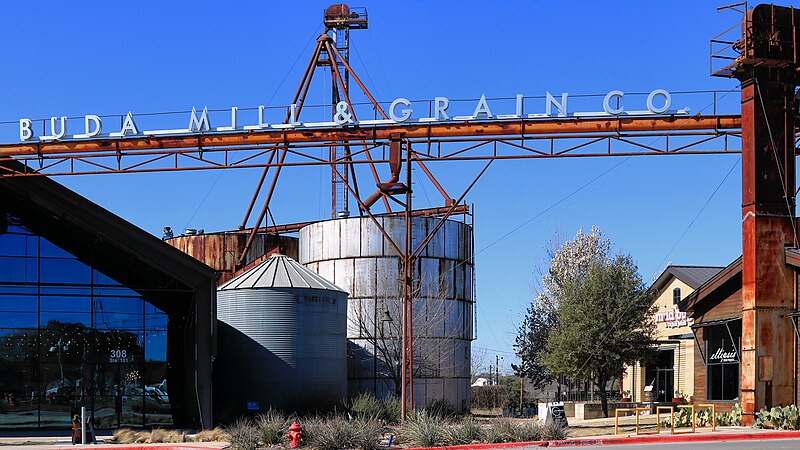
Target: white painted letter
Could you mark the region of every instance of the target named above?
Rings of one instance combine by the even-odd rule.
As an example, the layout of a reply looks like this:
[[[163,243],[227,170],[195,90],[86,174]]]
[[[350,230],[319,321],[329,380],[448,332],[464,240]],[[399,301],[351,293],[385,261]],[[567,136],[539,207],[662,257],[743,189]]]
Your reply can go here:
[[[472,116],[473,118],[477,118],[481,114],[486,114],[487,118],[491,118],[493,117],[486,100],[485,94],[483,94],[479,101]]]
[[[438,121],[441,120],[447,120],[450,118],[445,111],[449,106],[449,100],[445,97],[435,97],[434,102],[434,120]]]
[[[611,99],[618,98],[620,102],[624,94],[623,92],[616,90],[611,91],[604,97],[603,104],[604,111],[609,114],[616,115],[620,115],[624,111],[624,107],[620,106],[616,108],[612,108],[610,105]]]
[[[19,120],[19,125],[20,127],[19,132],[20,140],[25,141],[29,140],[33,137],[33,133],[31,128],[32,124],[32,120],[25,118]]]
[[[110,133],[110,136],[115,137],[122,137],[126,136],[129,132],[135,135],[139,134],[139,133],[132,116],[132,113],[129,111],[124,119],[123,124],[119,133]]]
[[[200,118],[198,119],[196,115],[196,111],[193,106],[191,114],[188,130],[189,132],[196,131],[210,131],[210,124],[208,118],[207,112],[207,108],[204,107]]]
[[[558,117],[567,117],[567,105],[568,93],[561,93],[561,103],[557,102],[553,96],[548,92],[546,92],[546,116],[552,116],[552,106],[556,107],[558,111]]]
[[[238,107],[232,107],[231,110],[231,125],[228,127],[217,127],[217,131],[234,131],[237,129]]]
[[[398,98],[392,102],[389,109],[389,113],[390,119],[396,122],[401,123],[407,121],[410,117],[413,111],[413,110],[409,108],[405,108],[401,110],[401,116],[397,116],[395,113],[396,107],[401,104],[407,107],[411,106],[411,103],[407,99],[403,98]]]
[[[261,105],[258,108],[258,127],[261,128],[266,128],[270,125],[268,123],[264,121],[264,116],[265,106]]]
[[[649,94],[647,100],[647,107],[649,111],[655,114],[660,114],[664,113],[668,111],[671,104],[671,97],[669,93],[665,90],[661,89],[656,89]],[[653,101],[656,96],[663,96],[665,100],[665,105],[661,108],[654,108]]]
[[[55,140],[62,139],[66,134],[66,125],[67,117],[63,115],[60,119],[60,131],[56,131],[58,130],[57,122],[59,118],[55,117],[51,117],[50,121],[51,125],[50,137]]]
[[[516,106],[515,115],[518,117],[522,117],[523,113],[523,101],[524,97],[523,94],[517,94],[516,97]]]
[[[97,136],[101,133],[102,129],[102,123],[100,117],[96,115],[85,115],[85,137],[89,138]],[[94,129],[92,129],[92,123],[94,123]]]
[[[295,104],[291,104],[290,107],[290,116],[289,125],[294,126],[299,125],[300,123],[297,119],[297,105]]]

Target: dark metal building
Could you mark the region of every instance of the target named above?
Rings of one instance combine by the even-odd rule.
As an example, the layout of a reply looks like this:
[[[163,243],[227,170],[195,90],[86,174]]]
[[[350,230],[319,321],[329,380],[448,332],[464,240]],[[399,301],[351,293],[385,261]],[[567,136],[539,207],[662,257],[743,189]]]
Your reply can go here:
[[[198,428],[211,426],[212,397],[211,372],[215,341],[215,299],[216,277],[214,270],[44,176],[32,178],[0,178],[0,394],[0,428],[67,427],[71,417],[82,405],[94,415],[96,424],[103,427],[172,425]],[[16,162],[4,161],[0,168],[19,170]]]

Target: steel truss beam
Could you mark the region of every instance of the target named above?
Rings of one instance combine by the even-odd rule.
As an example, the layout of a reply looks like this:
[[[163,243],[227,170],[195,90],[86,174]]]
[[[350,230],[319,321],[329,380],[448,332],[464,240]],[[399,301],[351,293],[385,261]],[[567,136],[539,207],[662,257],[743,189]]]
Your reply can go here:
[[[510,122],[506,120],[365,127],[277,130],[258,132],[207,133],[183,136],[158,136],[112,140],[108,139],[0,145],[0,157],[14,158],[24,163],[29,170],[14,172],[7,169],[0,173],[2,177],[25,176],[155,172],[221,169],[329,165],[333,162],[339,166],[389,164],[385,150],[394,136],[400,136],[414,146],[414,160],[424,163],[432,161],[526,159],[568,157],[740,153],[741,117],[734,114],[686,117],[656,117],[585,119],[539,119]],[[344,144],[362,147],[339,159],[322,158],[308,151],[312,148],[328,148]],[[283,162],[271,156],[276,149],[285,149],[287,154]],[[382,149],[385,156],[375,158],[369,151]]]

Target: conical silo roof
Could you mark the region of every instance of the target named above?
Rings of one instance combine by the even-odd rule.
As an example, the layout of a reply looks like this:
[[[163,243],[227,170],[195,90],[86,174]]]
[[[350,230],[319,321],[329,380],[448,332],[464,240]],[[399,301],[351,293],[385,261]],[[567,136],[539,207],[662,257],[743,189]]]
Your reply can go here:
[[[243,273],[230,280],[218,288],[218,290],[257,289],[302,288],[309,289],[316,289],[346,292],[341,288],[330,282],[321,276],[305,267],[286,255],[272,254],[269,258]]]

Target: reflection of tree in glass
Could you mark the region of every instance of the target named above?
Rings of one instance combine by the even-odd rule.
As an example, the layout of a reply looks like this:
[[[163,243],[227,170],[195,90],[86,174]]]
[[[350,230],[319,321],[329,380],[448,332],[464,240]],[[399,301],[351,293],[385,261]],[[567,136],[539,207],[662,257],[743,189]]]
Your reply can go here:
[[[46,380],[42,395],[54,401],[60,397],[77,395],[82,397],[87,386],[80,382],[82,377],[86,375],[86,364],[96,363],[99,369],[95,371],[94,389],[107,392],[114,384],[113,375],[108,371],[100,370],[100,366],[107,365],[113,357],[112,353],[124,351],[129,362],[138,362],[143,360],[144,350],[140,337],[137,333],[123,330],[110,330],[106,331],[94,330],[79,323],[68,323],[52,320],[39,330],[40,342],[39,359],[41,363],[52,364],[59,368],[55,379]],[[24,362],[32,362],[36,359],[37,337],[37,330],[20,330],[0,337],[0,363]],[[65,370],[66,367],[76,368],[80,370]]]

